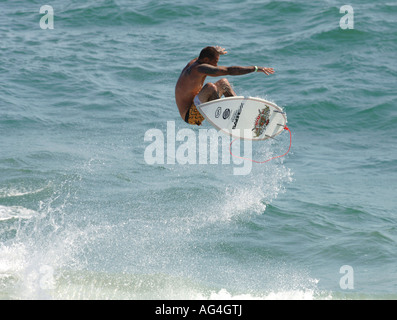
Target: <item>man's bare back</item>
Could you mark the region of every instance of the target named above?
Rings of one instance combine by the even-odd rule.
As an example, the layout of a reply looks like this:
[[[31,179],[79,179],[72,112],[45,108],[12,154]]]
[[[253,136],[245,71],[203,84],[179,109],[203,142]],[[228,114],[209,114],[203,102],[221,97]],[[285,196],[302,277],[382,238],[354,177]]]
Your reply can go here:
[[[197,70],[199,65],[198,58],[195,58],[186,65],[181,74],[176,85],[175,91],[175,95],[176,103],[179,109],[182,118],[184,119],[188,108],[191,106],[194,98],[201,90],[206,77],[206,75],[201,73]]]
[[[218,77],[228,75],[241,75],[251,73],[257,71],[263,72],[268,75],[274,73],[273,68],[266,68],[253,66],[249,67],[242,67],[238,66],[228,67],[218,66],[219,56],[227,53],[222,47],[206,47],[201,52],[199,57],[192,60],[188,63],[182,71],[175,88],[175,99],[181,116],[186,122],[189,115],[190,109],[196,105],[193,103],[202,103],[221,98],[223,95],[227,97],[236,95],[230,84],[226,78],[221,79],[215,83],[208,83],[204,86],[204,82],[207,76]],[[201,122],[195,124],[201,124]]]

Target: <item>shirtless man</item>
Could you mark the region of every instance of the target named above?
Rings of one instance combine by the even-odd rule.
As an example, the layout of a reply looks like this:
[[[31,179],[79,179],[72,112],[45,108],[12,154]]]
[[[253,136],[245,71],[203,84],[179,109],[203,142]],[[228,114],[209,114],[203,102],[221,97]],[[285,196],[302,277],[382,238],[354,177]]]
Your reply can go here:
[[[242,75],[254,72],[262,72],[268,75],[275,73],[273,68],[268,68],[253,66],[246,67],[236,66],[226,67],[222,66],[218,66],[219,56],[228,53],[225,49],[218,46],[214,47],[207,47],[202,50],[199,57],[190,61],[182,71],[175,88],[175,98],[181,117],[188,123],[194,125],[201,125],[204,118],[196,108],[199,104],[224,97],[237,96],[227,79],[223,78],[214,83],[208,83],[203,86],[205,80],[207,76],[216,77],[230,75]]]

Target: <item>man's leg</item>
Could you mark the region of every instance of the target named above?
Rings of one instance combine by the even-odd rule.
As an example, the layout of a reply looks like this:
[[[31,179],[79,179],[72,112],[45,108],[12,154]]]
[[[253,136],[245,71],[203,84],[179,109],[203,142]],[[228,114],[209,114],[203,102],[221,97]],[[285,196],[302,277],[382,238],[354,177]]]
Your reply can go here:
[[[223,78],[215,83],[207,83],[202,89],[198,95],[198,97],[201,102],[202,103],[218,99],[223,95],[226,97],[236,96],[236,93],[235,93],[227,79]]]
[[[223,78],[216,82],[215,85],[217,86],[219,94],[219,98],[220,97],[223,95],[226,97],[236,96],[236,94],[232,88],[229,82],[226,78]]]

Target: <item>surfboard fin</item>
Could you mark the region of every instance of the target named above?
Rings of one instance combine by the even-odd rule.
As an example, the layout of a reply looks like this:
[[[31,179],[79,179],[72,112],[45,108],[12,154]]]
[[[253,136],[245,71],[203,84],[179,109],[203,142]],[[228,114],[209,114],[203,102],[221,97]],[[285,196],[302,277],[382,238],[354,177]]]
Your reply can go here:
[[[278,139],[277,139],[272,136],[266,135],[265,133],[265,136],[274,140],[278,141]]]

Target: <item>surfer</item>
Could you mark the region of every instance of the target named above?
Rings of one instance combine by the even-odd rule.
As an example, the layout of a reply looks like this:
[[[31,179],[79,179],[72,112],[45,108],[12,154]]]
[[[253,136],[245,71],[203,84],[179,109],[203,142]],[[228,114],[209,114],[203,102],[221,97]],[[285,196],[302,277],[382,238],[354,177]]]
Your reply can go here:
[[[223,97],[237,96],[232,87],[227,79],[223,78],[214,83],[208,83],[203,86],[205,80],[207,76],[216,77],[230,75],[242,75],[254,72],[262,72],[268,75],[275,73],[273,68],[269,68],[254,66],[243,67],[241,66],[234,66],[228,67],[222,66],[218,66],[219,56],[228,53],[225,49],[218,46],[214,47],[210,46],[203,49],[198,57],[189,62],[182,71],[175,88],[175,98],[181,117],[188,123],[194,125],[201,125],[204,118],[195,107],[203,103]]]

